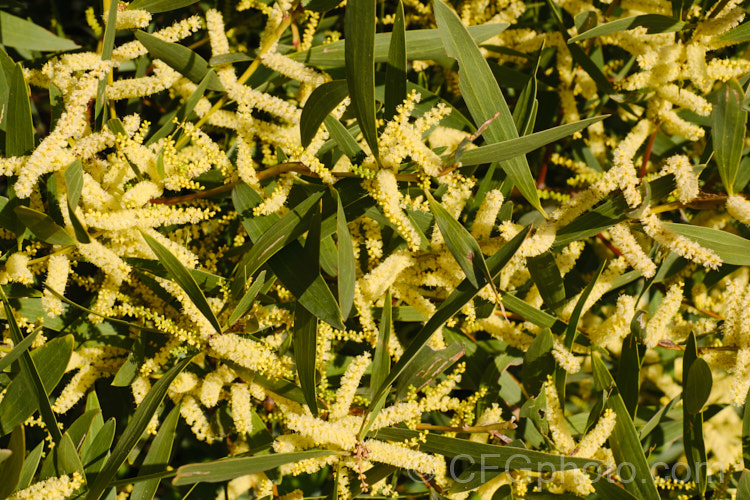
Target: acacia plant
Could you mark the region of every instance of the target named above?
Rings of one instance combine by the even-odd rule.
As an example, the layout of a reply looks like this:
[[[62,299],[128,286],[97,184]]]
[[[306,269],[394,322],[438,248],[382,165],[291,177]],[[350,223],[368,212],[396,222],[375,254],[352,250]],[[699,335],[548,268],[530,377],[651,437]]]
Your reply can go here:
[[[331,498],[618,498],[750,498],[750,411],[746,408],[750,377],[750,160],[747,136],[750,25],[743,0],[432,0],[179,0],[1,1],[0,21],[0,295],[4,328],[0,355],[0,499]]]

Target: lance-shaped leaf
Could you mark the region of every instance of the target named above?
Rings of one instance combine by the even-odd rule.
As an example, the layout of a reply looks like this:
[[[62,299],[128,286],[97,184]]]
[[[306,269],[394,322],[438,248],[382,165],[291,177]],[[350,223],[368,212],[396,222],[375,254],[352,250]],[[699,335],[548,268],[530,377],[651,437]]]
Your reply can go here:
[[[224,459],[215,461],[185,465],[177,469],[177,474],[172,482],[176,486],[180,486],[204,482],[211,483],[224,482],[242,476],[270,470],[285,464],[298,462],[302,460],[338,454],[334,451],[316,451],[309,451],[272,454]]]
[[[744,93],[742,88],[736,80],[729,80],[718,92],[718,99],[712,113],[712,137],[714,152],[721,179],[728,194],[732,195],[735,191],[735,185],[742,155],[748,113],[742,106],[744,98]]]
[[[449,250],[465,274],[470,284],[476,288],[480,288],[490,280],[490,273],[478,243],[468,231],[439,203],[427,192],[431,212],[434,216],[439,229]]]
[[[724,41],[741,43],[750,40],[750,22],[746,22],[742,24],[718,37],[718,40]]]
[[[258,293],[265,282],[266,271],[264,269],[254,280],[251,286],[246,291],[238,304],[231,314],[227,322],[227,326],[231,326],[245,314],[251,307]]]
[[[26,450],[24,426],[20,423],[13,431],[10,438],[9,447],[11,454],[8,458],[2,461],[0,465],[0,500],[8,497],[16,488],[20,480],[23,468]]]
[[[182,288],[199,311],[207,319],[217,332],[221,332],[221,327],[218,320],[209,305],[202,291],[190,273],[180,261],[164,246],[146,233],[141,230],[141,235],[167,271],[172,279]]]
[[[14,211],[20,220],[39,240],[49,244],[60,245],[75,245],[75,240],[71,237],[47,215],[24,206],[17,206]]]
[[[77,240],[82,243],[90,243],[90,238],[86,230],[75,211],[78,204],[83,186],[83,176],[82,163],[80,159],[76,159],[67,167],[64,173],[67,193],[68,212]]]
[[[435,29],[407,30],[405,41],[407,57],[411,60],[434,60],[446,57],[446,51],[442,45],[439,32]],[[308,50],[292,54],[288,57],[313,66],[324,68],[339,67],[345,64],[345,40],[335,42],[315,47]],[[472,26],[467,28],[473,40],[479,44],[500,33],[508,27],[508,23],[492,23]],[[392,33],[375,34],[374,59],[376,63],[383,63],[388,61],[389,51],[391,43]]]
[[[202,79],[208,75],[208,88],[212,90],[223,91],[225,90],[214,70],[210,68],[207,61],[190,49],[179,44],[164,41],[154,36],[139,30],[135,34],[136,38],[146,47],[152,57],[160,59],[168,65],[185,76],[196,84],[200,83]]]
[[[595,381],[599,388],[612,392],[607,400],[606,407],[612,409],[616,414],[616,421],[615,426],[609,438],[609,444],[617,464],[626,464],[621,467],[620,477],[625,489],[637,498],[645,500],[659,500],[660,496],[657,490],[642,446],[633,422],[610,373],[597,354],[591,355]]]
[[[346,80],[334,80],[329,82],[325,83],[314,90],[306,102],[300,117],[300,136],[302,146],[307,147],[310,143],[317,132],[320,126],[326,118],[348,95],[348,85]]]
[[[536,62],[529,76],[528,80],[522,89],[515,107],[513,111],[513,119],[520,136],[524,136],[530,134],[533,130],[538,109],[537,88],[537,79],[536,77],[541,59],[541,55],[544,45],[539,49]]]
[[[298,242],[293,241],[271,258],[269,263],[274,273],[282,283],[297,299],[307,310],[323,321],[338,329],[345,329],[339,307],[333,294],[318,270],[319,266],[302,247]]]
[[[57,425],[57,421],[50,404],[48,396],[59,382],[71,357],[73,348],[73,338],[71,334],[55,339],[33,353],[24,351],[19,358],[21,374],[10,383],[0,404],[0,434],[4,435],[23,422],[38,410],[53,440],[57,445],[63,437]],[[13,310],[4,292],[0,286],[0,297],[2,301],[6,318],[13,342],[19,345],[24,339],[15,319]]]
[[[5,140],[5,150],[6,156],[22,156],[32,151],[34,147],[34,130],[32,120],[28,89],[20,63],[16,64],[10,78],[8,99],[7,118],[7,128]],[[4,23],[0,29],[5,29]],[[6,13],[0,12],[0,16]]]
[[[30,347],[40,330],[39,328],[25,337],[21,342],[17,344],[7,353],[0,360],[0,372],[5,370],[14,362]]]
[[[161,425],[158,432],[150,446],[147,454],[139,470],[139,475],[145,475],[155,473],[164,470],[169,462],[175,438],[175,431],[180,415],[180,409],[179,405],[173,408]],[[130,496],[130,500],[152,500],[160,483],[159,479],[146,480],[135,484]]]
[[[348,88],[352,103],[352,108],[365,138],[374,156],[378,158],[378,148],[375,118],[376,111],[374,90],[375,84],[375,66],[374,53],[376,18],[376,0],[350,0],[346,7],[344,28],[346,44],[345,49],[345,63]]]
[[[197,104],[204,95],[212,76],[208,71],[193,92],[178,110],[175,116],[175,120],[167,120],[156,133],[149,137],[146,143],[147,146],[155,143],[173,132],[178,123],[182,122],[188,118]]]
[[[337,213],[336,217],[337,245],[337,262],[338,266],[337,273],[339,306],[344,320],[349,316],[352,308],[355,289],[356,276],[356,272],[354,250],[353,244],[347,223],[346,217],[341,199],[337,191]]]
[[[390,44],[386,69],[385,97],[384,108],[384,120],[390,120],[395,116],[397,106],[403,102],[406,98],[407,90],[407,65],[406,42],[405,20],[403,2],[399,1],[394,22]]]
[[[264,231],[258,231],[253,227],[248,226],[251,222],[250,218],[243,217],[243,223],[254,243],[238,268],[235,281],[232,286],[232,294],[238,297],[247,278],[251,276],[264,264],[280,250],[303,234],[307,229],[313,208],[321,197],[324,192],[317,192],[310,196]],[[232,195],[235,206],[239,214],[244,215],[245,207],[262,198],[248,186],[240,183],[233,191]]]
[[[600,275],[604,268],[606,261],[602,261],[591,279],[580,295],[575,305],[565,332],[564,343],[567,350],[572,351],[577,333],[578,324],[585,305]],[[556,368],[555,375],[556,388],[561,401],[565,401],[565,389],[567,373],[563,367],[558,365]]]
[[[648,34],[673,32],[682,30],[688,24],[672,17],[656,14],[646,14],[615,20],[595,27],[569,39],[568,44],[578,42],[592,38],[611,34],[628,30],[640,27],[646,27]]]
[[[563,279],[554,257],[551,252],[545,252],[542,254],[528,259],[528,269],[543,301],[547,308],[553,309],[559,306],[565,300],[565,289]]]
[[[325,118],[324,123],[331,137],[336,143],[342,152],[354,162],[360,162],[365,158],[365,154],[353,136],[345,126],[337,119],[330,115]]]
[[[392,325],[392,302],[390,290],[388,288],[384,300],[384,306],[381,312],[380,325],[377,344],[373,361],[371,377],[371,389],[373,400],[378,389],[386,379],[390,370],[390,357],[388,347],[390,340]]]
[[[116,31],[116,22],[119,2],[113,2],[107,12],[107,20],[101,47],[101,53],[100,57],[104,61],[110,60],[112,56]],[[106,113],[105,109],[106,103],[106,99],[105,92],[107,84],[108,76],[99,79],[96,97],[94,111],[94,119],[97,129],[101,127],[106,117]],[[110,72],[111,68],[107,70]]]
[[[317,417],[316,374],[316,354],[317,318],[299,303],[295,306],[294,320],[293,344],[295,361],[302,391],[306,402],[313,415]]]
[[[27,20],[12,15],[6,12],[0,12],[0,44],[24,50],[32,50],[44,52],[65,51],[76,49],[80,47],[70,39],[62,38],[57,36],[43,28]]]
[[[438,309],[433,315],[417,333],[376,393],[368,410],[371,411],[380,403],[380,399],[386,395],[390,387],[413,361],[436,330],[468,303],[480,290],[473,286],[467,278],[461,282],[457,288],[446,298]],[[530,226],[524,229],[487,260],[488,269],[493,280],[510,260],[521,245],[530,230]]]
[[[710,369],[705,361],[698,357],[695,332],[690,333],[683,357],[683,439],[685,455],[693,478],[702,497],[706,490],[707,482],[707,456],[703,433],[703,415],[701,410],[710,393],[712,381]]]
[[[474,148],[463,153],[460,158],[461,164],[465,166],[509,160],[526,154],[546,145],[571,135],[583,129],[608,117],[610,115],[604,115],[578,121],[573,123],[562,125],[524,136]]]
[[[192,360],[192,356],[182,360],[169,370],[156,382],[140,404],[114,448],[103,468],[89,487],[89,491],[86,500],[98,500],[102,495],[130,453],[140,440],[151,419],[166,395],[167,390],[174,379]]]
[[[132,9],[146,10],[152,13],[160,13],[174,10],[191,5],[198,2],[198,0],[135,0],[129,4],[127,8]]]
[[[465,354],[465,349],[464,345],[457,342],[454,342],[442,349],[438,349],[428,346],[420,352],[402,374],[396,388],[396,398],[400,399],[406,396],[411,385],[418,390],[420,390],[432,382],[439,375],[461,358]]]
[[[459,88],[470,112],[478,127],[491,121],[484,134],[485,139],[489,144],[519,137],[511,114],[501,90],[487,62],[456,13],[441,0],[436,0],[433,5],[440,35],[448,55],[459,62]],[[500,164],[510,179],[527,201],[540,212],[544,214],[532,175],[525,157],[517,156]]]

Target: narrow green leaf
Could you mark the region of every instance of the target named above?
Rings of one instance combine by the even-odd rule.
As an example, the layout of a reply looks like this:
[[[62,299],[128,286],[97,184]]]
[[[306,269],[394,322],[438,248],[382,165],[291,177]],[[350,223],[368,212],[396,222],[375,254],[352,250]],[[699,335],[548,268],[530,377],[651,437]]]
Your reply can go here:
[[[379,334],[372,366],[371,379],[371,387],[372,399],[374,400],[378,388],[380,388],[390,372],[390,356],[388,347],[390,340],[392,325],[392,303],[390,289],[387,289],[384,301],[384,306],[381,312]]]
[[[706,361],[701,358],[697,358],[690,367],[687,378],[683,399],[685,408],[688,413],[695,415],[701,412],[710,394],[713,380],[712,379],[711,371]]]
[[[263,269],[255,279],[252,284],[245,292],[242,298],[235,309],[233,311],[227,321],[227,326],[230,327],[236,323],[251,307],[258,293],[264,284],[265,280],[266,271]]]
[[[376,111],[374,91],[375,83],[375,66],[374,53],[376,18],[376,0],[350,0],[346,6],[344,27],[345,39],[345,64],[348,88],[353,110],[362,131],[363,135],[375,158],[379,156],[376,130],[375,115]]]
[[[169,386],[177,375],[192,361],[192,356],[182,360],[169,370],[156,382],[138,407],[101,471],[89,487],[89,491],[86,500],[98,500],[107,488],[109,483],[115,476],[118,470],[141,438],[151,419],[166,395]]]
[[[75,159],[66,169],[64,173],[67,193],[67,196],[70,206],[77,207],[79,202],[81,193],[83,186],[83,176],[82,163],[80,159]]]
[[[411,385],[419,391],[432,382],[439,375],[460,359],[465,353],[465,349],[464,345],[457,342],[454,342],[442,349],[436,349],[429,345],[420,351],[413,361],[403,372],[396,387],[396,400],[403,399],[407,394]]]
[[[470,284],[476,288],[480,288],[490,280],[490,274],[487,265],[478,243],[468,231],[439,203],[434,199],[430,193],[426,192],[432,213],[449,250],[465,274]]]
[[[612,433],[609,438],[609,444],[617,464],[626,464],[621,467],[620,476],[626,490],[636,497],[642,500],[659,500],[660,496],[655,485],[646,457],[633,422],[621,397],[612,376],[597,354],[591,354],[592,362],[595,379],[600,387],[613,391],[608,398],[605,407],[610,408],[616,413],[616,422]]]
[[[337,235],[337,261],[338,267],[337,277],[339,305],[344,321],[348,317],[352,309],[355,289],[356,277],[356,268],[353,244],[347,223],[346,217],[341,199],[337,191],[336,195],[337,203],[336,227]]]
[[[294,355],[301,388],[308,406],[313,415],[317,417],[316,374],[316,356],[317,318],[299,303],[295,306],[294,319],[294,328],[293,337]]]
[[[620,19],[602,24],[569,39],[569,44],[578,42],[592,38],[611,34],[641,27],[647,28],[647,34],[675,32],[683,29],[687,23],[671,17],[657,14],[646,14]]]
[[[261,199],[248,185],[239,184],[233,191],[232,195],[234,204],[237,211],[243,218],[243,224],[248,232],[254,244],[238,267],[235,281],[232,286],[232,294],[237,298],[247,278],[251,276],[274,255],[288,244],[294,241],[306,231],[314,207],[323,193],[319,192],[313,194],[295,207],[265,230],[260,231],[248,225],[252,222],[249,217],[244,217],[245,198],[254,196],[256,200]]]
[[[524,155],[546,145],[571,135],[583,129],[608,117],[610,115],[604,115],[582,120],[572,123],[562,125],[524,136],[502,141],[468,150],[461,155],[461,164],[465,166],[474,165],[499,161],[504,161]]]
[[[20,477],[17,486],[18,490],[24,489],[30,486],[32,480],[36,473],[44,448],[44,442],[40,442],[26,457]]]
[[[110,60],[112,55],[116,30],[116,21],[118,9],[118,2],[112,2],[107,13],[107,21],[105,24],[105,29],[101,47],[101,59],[104,61]],[[94,109],[94,121],[97,129],[101,128],[108,115],[107,106],[107,99],[105,93],[107,84],[108,76],[105,76],[99,80],[97,90]]]
[[[225,64],[231,64],[239,62],[246,62],[254,60],[252,56],[246,53],[242,52],[236,52],[232,53],[229,53],[217,55],[210,58],[208,62],[210,66],[214,67],[219,66]]]
[[[418,449],[423,452],[439,454],[449,458],[457,457],[461,459],[470,460],[492,470],[508,471],[513,470],[528,470],[547,473],[559,470],[569,470],[587,467],[595,467],[602,464],[597,460],[561,455],[555,455],[526,449],[514,446],[505,446],[480,443],[458,438],[446,437],[432,432],[420,437],[420,431],[396,428],[386,428],[378,431],[376,438],[391,441],[404,441],[418,437],[423,439]]]
[[[16,64],[10,82],[8,99],[7,120],[8,125],[5,140],[5,152],[7,157],[26,155],[34,149],[34,130],[32,120],[28,86],[24,78],[21,64]],[[5,30],[3,12],[0,12],[0,29]]]
[[[346,80],[333,80],[320,86],[313,91],[305,104],[300,117],[300,136],[302,146],[307,147],[317,132],[320,126],[326,118],[348,95],[348,85]]]
[[[152,13],[159,13],[171,11],[191,5],[197,2],[199,0],[135,0],[129,4],[127,8],[132,9],[146,10]]]
[[[115,422],[114,418],[110,418],[106,423],[102,423],[100,427],[97,421],[103,419],[99,414],[92,423],[91,432],[81,448],[81,458],[86,470],[87,474],[94,476],[100,472],[109,457],[110,448],[114,440],[115,432]]]
[[[141,331],[133,343],[127,358],[117,371],[111,385],[115,387],[129,387],[140,374],[140,370],[145,360],[145,339]]]
[[[622,397],[629,414],[635,419],[639,397],[640,385],[641,356],[639,350],[641,346],[637,341],[636,335],[632,332],[623,340],[616,381]],[[642,433],[639,437],[643,438]]]
[[[418,331],[409,345],[378,390],[368,410],[371,411],[387,393],[390,387],[413,361],[436,330],[455,314],[478,293],[479,289],[473,286],[466,278],[459,285],[443,302],[438,309],[422,328]],[[494,281],[499,273],[517,251],[530,231],[529,225],[486,261],[491,276]]]
[[[470,112],[478,127],[490,122],[484,134],[485,140],[490,144],[518,137],[518,133],[503,94],[487,62],[456,13],[441,0],[436,0],[434,4],[434,11],[442,41],[448,55],[459,62],[459,88]],[[534,180],[525,157],[517,156],[500,164],[510,179],[527,201],[541,213],[545,214],[540,202]]]
[[[742,472],[742,473],[738,482],[736,497],[737,500],[750,500],[750,471],[746,470]]]
[[[152,443],[139,471],[139,475],[144,475],[163,470],[169,463],[175,437],[176,426],[179,421],[180,413],[179,405],[173,408],[161,425],[159,430]],[[159,478],[146,481],[135,483],[130,496],[130,500],[152,500],[160,483]]]
[[[407,65],[406,42],[405,19],[403,2],[400,0],[397,7],[393,26],[388,55],[388,62],[386,68],[385,99],[384,106],[384,120],[390,120],[395,116],[397,106],[401,104],[406,98],[407,94]]]
[[[26,337],[19,343],[14,346],[12,350],[7,353],[4,357],[0,359],[0,372],[5,370],[25,352],[33,342],[40,330],[37,329]]]
[[[59,476],[72,474],[76,472],[84,476],[84,468],[75,446],[69,434],[65,433],[58,444],[53,450],[52,454],[54,458],[57,474]]]
[[[204,95],[209,83],[211,79],[211,74],[207,72],[193,92],[178,110],[175,116],[177,122],[183,122],[188,118],[197,104]],[[147,146],[153,144],[166,137],[173,132],[177,125],[174,120],[167,120],[146,142]]]
[[[0,432],[4,435],[23,422],[38,410],[54,442],[59,443],[62,435],[57,425],[57,421],[50,404],[48,396],[60,381],[71,356],[73,348],[73,339],[72,334],[55,339],[31,353],[23,352],[20,357],[21,375],[12,381],[8,387],[4,397],[0,402]],[[13,342],[20,345],[24,338],[19,328],[10,304],[4,292],[0,286],[0,298],[3,302],[6,318]]]
[[[340,121],[329,115],[325,118],[324,123],[330,135],[338,145],[342,152],[354,162],[361,163],[365,159],[365,154],[353,136]]]
[[[595,285],[604,268],[606,261],[602,261],[589,282],[582,292],[574,308],[568,323],[564,341],[567,349],[572,349],[576,338],[578,325],[583,308]]]
[[[543,301],[547,308],[553,309],[559,306],[565,299],[565,289],[563,280],[554,257],[551,252],[546,252],[542,254],[528,259],[528,269]]]
[[[550,329],[546,327],[541,333],[537,335],[527,351],[524,355],[523,362],[521,366],[521,381],[529,394],[538,394],[546,378],[554,372],[555,366],[555,361],[552,355],[552,350],[554,343],[554,339]]]
[[[320,274],[317,262],[313,261],[298,242],[293,241],[271,258],[269,263],[274,273],[282,283],[297,299],[300,304],[321,320],[338,329],[345,329],[339,307],[333,294],[325,281]]]
[[[43,52],[66,51],[76,49],[80,47],[70,39],[62,38],[57,36],[45,29],[29,21],[12,15],[6,12],[0,12],[0,44],[24,50],[33,50]]]
[[[742,441],[742,448],[743,464],[745,469],[750,469],[750,397],[746,397],[745,404],[743,410]],[[750,389],[747,394],[750,395]]]
[[[269,470],[285,464],[298,462],[307,459],[338,454],[332,451],[304,451],[302,452],[270,454],[257,456],[224,459],[215,461],[180,466],[172,483],[176,486],[182,486],[200,482],[213,483],[228,481],[234,478]]]
[[[62,90],[54,84],[50,83],[49,88],[50,114],[50,130],[55,128],[60,117],[65,109]]]
[[[708,396],[711,380],[710,369],[705,361],[698,357],[695,332],[690,332],[683,356],[683,442],[685,454],[692,478],[695,482],[702,497],[706,490],[707,484],[707,456],[703,433],[703,415],[700,411]],[[705,370],[708,370],[708,387],[694,385],[690,387],[691,379],[705,374]],[[697,390],[698,394],[694,395],[690,394],[689,389]],[[691,380],[694,384],[701,384],[697,380]],[[697,371],[690,375],[696,365]]]
[[[31,232],[38,239],[43,242],[55,245],[74,245],[76,242],[64,229],[56,224],[50,217],[45,214],[29,208],[25,206],[18,206],[13,210],[19,219]]]
[[[537,81],[536,74],[537,74],[541,58],[542,47],[538,53],[535,64],[530,74],[527,82],[522,89],[515,107],[513,111],[513,119],[520,136],[524,136],[532,133],[533,129],[538,105],[537,94]]]
[[[608,500],[638,500],[637,498],[621,486],[614,482],[609,477],[599,476],[589,472],[596,493],[598,498],[604,498]]]
[[[221,333],[221,327],[214,313],[210,307],[202,291],[198,286],[192,276],[180,261],[164,246],[146,233],[141,231],[141,235],[175,282],[184,290],[190,299],[200,312],[211,324],[217,332]]]
[[[744,98],[744,91],[737,81],[733,79],[727,82],[718,92],[718,100],[712,111],[712,138],[715,158],[724,187],[729,195],[733,195],[735,191],[735,184],[742,155],[748,113],[742,106]]]
[[[10,495],[15,490],[19,483],[23,469],[26,450],[24,426],[21,424],[16,426],[11,435],[9,443],[9,451],[13,453],[7,459],[3,460],[0,466],[0,499],[4,499]]]
[[[678,234],[684,236],[706,248],[713,250],[721,258],[724,263],[734,265],[750,265],[750,252],[747,251],[750,246],[750,241],[737,235],[720,230],[708,227],[676,223],[664,223],[668,228]]]
[[[750,40],[750,22],[746,22],[731,30],[718,37],[718,40],[732,42],[736,42],[741,43]]]
[[[677,403],[681,400],[681,396],[677,396],[671,400],[655,414],[649,420],[641,429],[639,433],[639,439],[642,441],[655,429],[659,426],[663,419]]]
[[[602,261],[598,267],[594,275],[582,292],[575,305],[567,326],[565,334],[564,343],[565,347],[571,352],[578,332],[578,325],[583,308],[599,277],[607,261]],[[560,401],[565,401],[565,390],[567,373],[563,367],[558,365],[555,371],[555,381],[556,387]]]
[[[196,84],[200,83],[202,79],[208,75],[208,88],[212,90],[221,91],[225,91],[221,82],[215,72],[201,56],[188,48],[176,43],[167,42],[145,32],[139,30],[134,33],[136,37],[146,48],[152,57],[160,59],[168,65],[185,76]]]
[[[446,57],[446,51],[442,45],[439,32],[435,29],[406,30],[405,44],[407,56],[411,60],[436,60]],[[345,39],[332,43],[314,47],[308,50],[292,54],[288,57],[313,66],[324,68],[340,67],[345,65]],[[473,40],[479,44],[504,31],[509,25],[505,23],[490,23],[481,25],[471,26],[467,28]],[[391,41],[392,33],[375,34],[374,59],[376,63],[387,63]]]

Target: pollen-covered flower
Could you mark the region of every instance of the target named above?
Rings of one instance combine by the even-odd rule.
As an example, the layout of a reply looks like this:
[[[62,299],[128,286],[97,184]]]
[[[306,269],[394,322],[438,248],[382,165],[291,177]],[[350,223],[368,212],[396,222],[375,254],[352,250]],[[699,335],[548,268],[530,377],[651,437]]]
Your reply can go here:
[[[51,289],[61,295],[64,294],[70,268],[69,261],[66,255],[62,254],[55,254],[50,256],[48,263],[47,279],[45,283],[46,287],[43,293],[42,300],[42,305],[48,316],[53,317],[61,315],[63,311],[61,299],[53,295],[47,288]]]

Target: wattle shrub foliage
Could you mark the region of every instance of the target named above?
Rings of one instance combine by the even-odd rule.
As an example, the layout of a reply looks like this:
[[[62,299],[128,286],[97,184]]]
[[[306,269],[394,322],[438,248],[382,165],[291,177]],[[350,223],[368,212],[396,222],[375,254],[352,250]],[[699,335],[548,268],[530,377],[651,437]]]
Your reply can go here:
[[[743,23],[749,3],[738,0],[495,0],[132,0],[20,2],[0,0],[0,318],[0,498],[107,500],[281,498],[565,499],[750,498],[750,411],[746,408],[750,379],[750,145],[747,137],[750,21]]]

